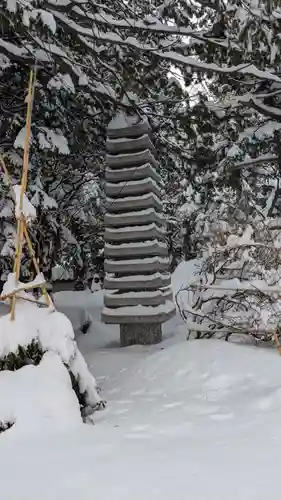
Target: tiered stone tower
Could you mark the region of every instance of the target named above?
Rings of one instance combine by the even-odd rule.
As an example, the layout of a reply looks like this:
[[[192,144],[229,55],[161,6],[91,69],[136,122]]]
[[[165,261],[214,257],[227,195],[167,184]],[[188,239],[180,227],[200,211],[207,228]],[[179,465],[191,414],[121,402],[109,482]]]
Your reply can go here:
[[[176,314],[170,284],[172,279],[167,271],[169,263],[165,241],[165,221],[162,214],[161,193],[161,179],[157,172],[157,163],[154,156],[156,152],[151,139],[151,129],[146,119],[141,119],[137,116],[130,116],[120,113],[109,125],[107,135],[107,158],[106,179],[107,213],[105,217],[105,277],[104,286],[106,290],[102,318],[105,323],[120,324],[120,334],[121,346],[136,344],[150,344],[160,342],[162,338],[161,324]]]

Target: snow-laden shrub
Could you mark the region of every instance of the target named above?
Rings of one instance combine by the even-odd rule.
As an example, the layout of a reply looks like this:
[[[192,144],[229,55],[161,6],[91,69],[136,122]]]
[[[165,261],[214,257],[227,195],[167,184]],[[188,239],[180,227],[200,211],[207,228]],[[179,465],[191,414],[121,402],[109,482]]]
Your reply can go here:
[[[19,300],[17,303],[15,320],[11,322],[10,315],[6,315],[0,318],[0,370],[6,370],[15,371],[27,365],[39,365],[46,353],[53,353],[59,356],[61,363],[65,365],[69,373],[73,388],[80,404],[81,413],[89,413],[104,406],[104,401],[99,397],[96,381],[89,371],[85,361],[78,348],[75,339],[71,323],[65,315],[26,301]]]
[[[189,303],[182,304],[178,298],[178,302],[183,319],[187,322],[190,330],[197,332],[197,337],[217,335],[222,336],[228,339],[231,334],[249,334],[253,339],[271,341],[275,332],[279,335],[279,327],[281,320],[281,271],[280,236],[271,220],[265,223],[258,222],[253,228],[250,224],[243,230],[241,226],[231,227],[227,224],[216,228],[206,247],[201,274],[189,287]]]
[[[19,345],[16,352],[10,352],[2,358],[0,360],[0,371],[4,370],[15,371],[29,364],[38,365],[42,359],[44,352],[41,347],[37,340],[33,340],[29,345],[23,346]]]
[[[48,429],[57,431],[69,428],[75,429],[80,427],[82,423],[81,412],[78,400],[72,386],[68,371],[62,362],[60,356],[54,352],[48,351],[43,355],[42,359],[38,365],[29,364],[15,371],[4,370],[0,372],[0,421],[4,422],[6,431],[8,424],[14,424],[10,432],[14,435],[19,434],[23,435],[38,433],[42,436],[42,430],[45,434]]]

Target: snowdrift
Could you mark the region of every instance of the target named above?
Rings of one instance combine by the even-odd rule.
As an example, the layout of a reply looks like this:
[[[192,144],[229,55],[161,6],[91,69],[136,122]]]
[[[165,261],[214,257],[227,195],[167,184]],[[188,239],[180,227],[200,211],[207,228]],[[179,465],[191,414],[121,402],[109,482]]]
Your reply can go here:
[[[154,351],[119,375],[116,384],[120,388],[115,396],[114,389],[112,389],[113,401],[123,402],[121,406],[127,420],[142,425],[154,425],[156,432],[171,427],[178,426],[178,432],[184,432],[185,423],[191,420],[199,424],[202,417],[210,421],[232,420],[247,414],[247,419],[252,419],[262,407],[272,412],[281,411],[281,390],[279,380],[281,369],[281,362],[276,350],[261,349],[251,346],[244,346],[213,339],[183,341],[177,337],[165,341]],[[110,413],[113,406],[108,395]],[[265,367],[261,378],[261,366]]]
[[[84,500],[92,500],[94,491],[102,491],[103,500],[118,498],[140,500],[172,500],[176,496],[177,500],[238,500],[278,500],[280,496],[278,481],[281,435],[279,426],[281,406],[280,374],[281,368],[280,359],[275,351],[235,345],[216,340],[181,341],[177,336],[149,349],[129,348],[127,352],[142,351],[142,358],[129,365],[125,363],[124,350],[108,349],[106,364],[104,350],[94,353],[98,357],[104,374],[116,363],[116,370],[105,383],[105,390],[109,403],[107,411],[96,414],[97,426],[76,425],[76,418],[73,414],[73,426],[59,432],[44,431],[33,436],[13,433],[13,429],[0,435],[1,494],[5,500],[37,500],[39,491],[40,500],[64,499],[75,500],[80,497]],[[120,355],[123,359],[118,368],[117,360]]]

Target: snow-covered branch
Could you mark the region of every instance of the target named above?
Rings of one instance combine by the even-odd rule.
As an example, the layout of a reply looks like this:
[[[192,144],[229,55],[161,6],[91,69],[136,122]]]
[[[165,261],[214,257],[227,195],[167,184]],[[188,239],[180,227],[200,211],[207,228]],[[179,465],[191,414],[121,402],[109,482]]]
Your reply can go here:
[[[278,156],[273,154],[265,154],[255,158],[248,159],[242,162],[235,163],[232,167],[232,168],[237,169],[250,168],[254,167],[259,164],[266,163],[274,163],[278,161]]]
[[[52,6],[50,12],[58,24],[62,26],[67,32],[87,38],[95,42],[107,42],[113,45],[125,46],[132,49],[140,52],[157,56],[160,60],[164,60],[176,65],[189,67],[201,72],[208,72],[222,74],[247,74],[259,79],[264,79],[281,83],[281,79],[276,75],[271,72],[260,70],[252,64],[243,64],[228,66],[220,66],[214,63],[206,63],[193,56],[185,56],[173,50],[159,50],[157,45],[150,43],[145,43],[132,36],[127,37],[112,31],[102,31],[95,25],[89,28],[79,24],[64,13],[57,10]],[[69,58],[65,52],[55,44],[46,44],[36,36],[35,41],[43,51],[38,51],[35,47],[29,49],[34,52],[34,57],[39,61],[46,62],[51,55],[54,60],[58,58],[68,64],[70,71],[78,76],[82,73]],[[21,58],[26,59],[28,56],[26,49],[12,47],[6,44],[1,44],[0,48],[12,61]],[[162,25],[163,32],[166,31],[166,25]],[[167,26],[168,33],[171,28]],[[80,39],[82,43],[84,39]]]
[[[250,107],[251,106],[260,113],[272,119],[280,121],[281,117],[281,109],[276,107],[266,105],[259,100],[253,97],[249,102]]]

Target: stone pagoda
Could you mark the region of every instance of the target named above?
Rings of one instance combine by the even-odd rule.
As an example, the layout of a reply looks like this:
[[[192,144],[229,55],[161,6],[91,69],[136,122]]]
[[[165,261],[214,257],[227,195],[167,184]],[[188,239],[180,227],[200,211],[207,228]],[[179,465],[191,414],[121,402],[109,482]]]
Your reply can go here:
[[[120,336],[121,346],[136,344],[150,344],[162,341],[162,330],[161,325],[176,313],[171,288],[171,278],[168,272],[169,261],[165,237],[165,221],[162,214],[161,191],[161,179],[157,171],[156,153],[151,136],[151,129],[147,120],[136,115],[130,116],[120,112],[109,125],[107,135],[106,179],[107,211],[105,218],[105,279],[104,284],[105,292],[102,319],[105,323],[120,325]]]

